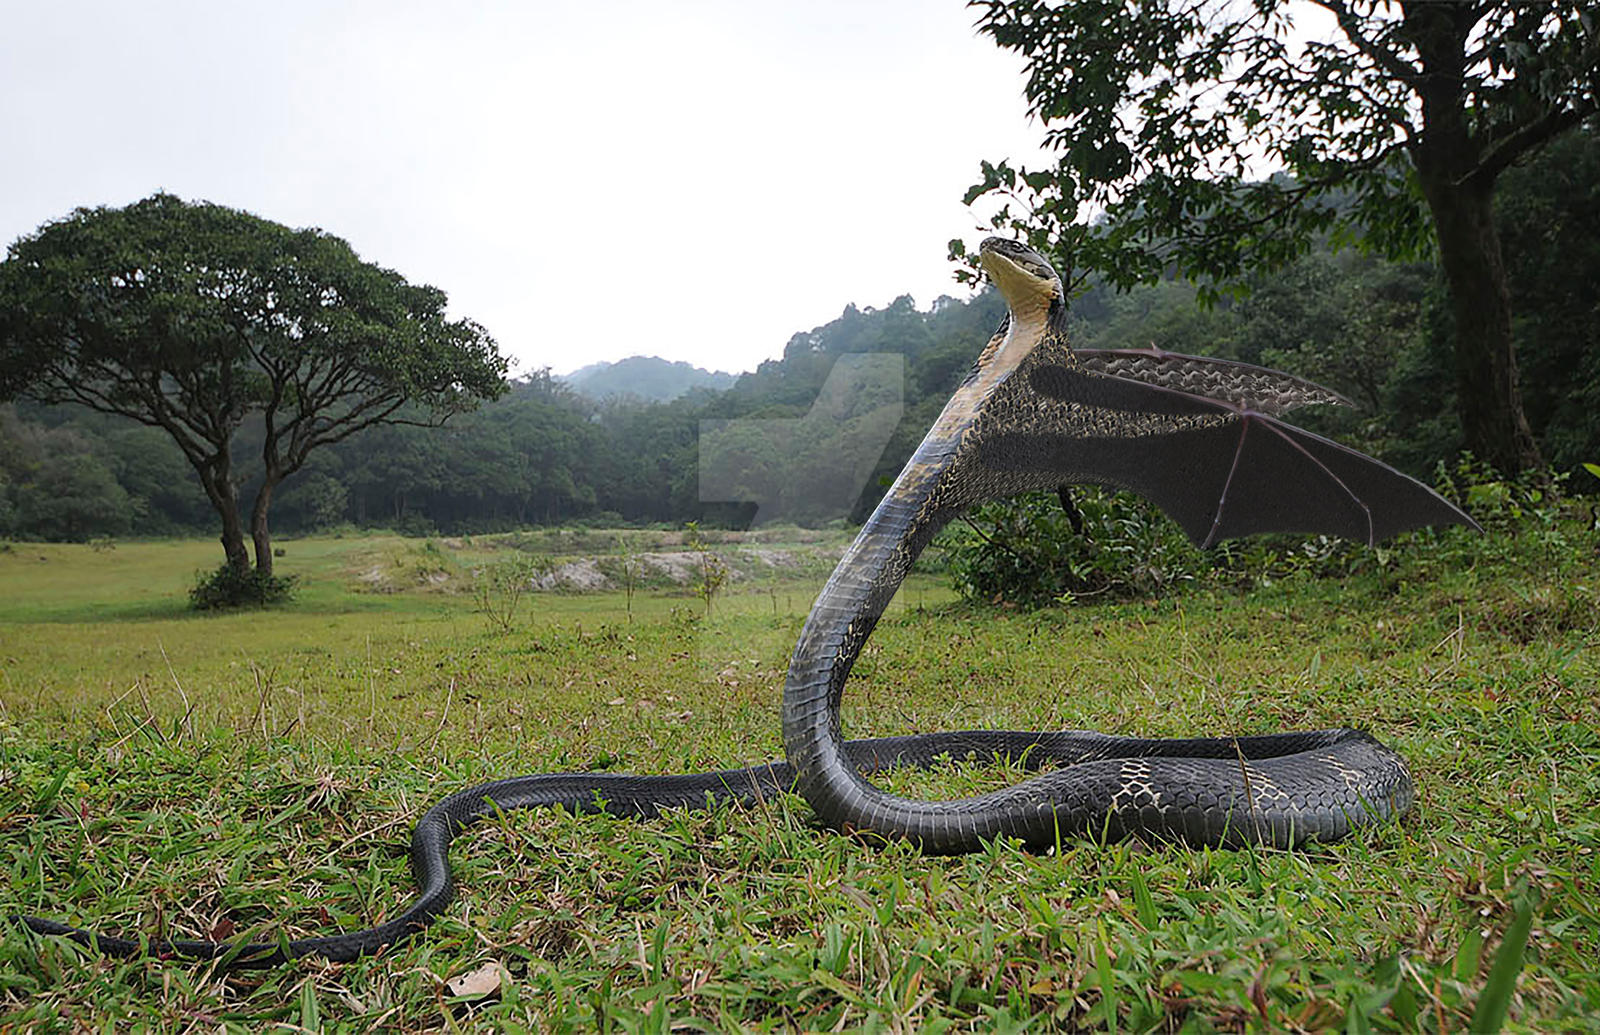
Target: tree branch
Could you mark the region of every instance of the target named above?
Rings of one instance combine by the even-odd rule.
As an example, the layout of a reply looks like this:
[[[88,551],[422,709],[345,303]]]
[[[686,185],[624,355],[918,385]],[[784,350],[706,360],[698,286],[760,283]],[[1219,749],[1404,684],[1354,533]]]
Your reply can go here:
[[[380,412],[372,415],[358,422],[348,423],[348,417],[326,426],[322,431],[314,433],[307,440],[301,452],[302,459],[312,449],[336,443],[359,431],[385,421],[408,400],[400,396]],[[432,426],[413,421],[396,420],[389,423]],[[335,434],[328,434],[332,429],[341,425],[347,425]]]
[[[1539,118],[1523,124],[1493,144],[1474,167],[1456,181],[1458,185],[1475,184],[1487,186],[1522,155],[1600,111],[1594,99],[1571,108],[1549,111]]]
[[[1422,76],[1422,71],[1371,39],[1362,31],[1359,18],[1344,0],[1312,0],[1312,2],[1334,14],[1341,30],[1354,46],[1383,70],[1406,85],[1415,89]]]
[[[134,419],[142,424],[166,430],[193,465],[208,454],[201,444],[214,445],[201,428],[174,416],[158,385],[153,388],[132,373],[92,362],[71,372],[56,365],[45,373],[50,383],[47,391],[30,393],[43,402],[71,401],[98,412]],[[119,390],[138,399],[143,408],[116,401],[113,394]],[[86,377],[85,370],[93,372]]]
[[[1198,234],[1186,235],[1185,240],[1203,242],[1221,236],[1236,236],[1240,230],[1252,230],[1277,221],[1284,215],[1301,204],[1312,195],[1339,185],[1358,172],[1369,171],[1380,166],[1396,151],[1405,146],[1402,141],[1394,141],[1368,158],[1341,165],[1332,175],[1306,180],[1280,192],[1281,200],[1268,210],[1240,224],[1230,224],[1216,231],[1210,231],[1209,225]]]

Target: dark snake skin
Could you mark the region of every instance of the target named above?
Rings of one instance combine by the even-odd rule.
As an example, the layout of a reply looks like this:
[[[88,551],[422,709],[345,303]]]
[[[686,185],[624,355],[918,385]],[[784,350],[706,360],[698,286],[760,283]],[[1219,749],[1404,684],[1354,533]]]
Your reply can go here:
[[[1345,729],[1238,739],[1119,741],[1115,751],[1060,758],[1061,767],[1009,788],[956,801],[916,801],[885,794],[861,776],[840,733],[839,710],[850,668],[919,552],[947,521],[972,501],[967,497],[978,478],[960,476],[969,456],[981,455],[981,426],[955,444],[929,436],[868,522],[823,591],[804,626],[788,674],[782,714],[786,755],[796,771],[796,789],[830,826],[914,840],[928,852],[966,853],[999,836],[1016,837],[1034,847],[1052,845],[1058,836],[1144,835],[1226,847],[1261,842],[1278,846],[1343,837],[1353,828],[1389,818],[1410,808],[1413,786],[1401,758],[1362,732]]]
[[[690,775],[542,774],[498,781],[459,791],[430,808],[414,829],[410,856],[420,895],[404,913],[369,929],[285,942],[251,943],[118,938],[36,917],[21,918],[34,932],[62,935],[111,955],[148,953],[224,960],[228,966],[264,966],[307,954],[343,961],[382,949],[422,930],[450,903],[454,892],[447,851],[456,834],[494,811],[551,806],[647,818],[669,808],[698,808],[798,791],[826,826],[883,839],[909,839],[929,853],[967,853],[1000,836],[1044,848],[1064,837],[1173,839],[1199,845],[1291,844],[1330,839],[1401,814],[1412,805],[1414,786],[1400,757],[1364,733],[1346,728],[1272,735],[1166,740],[1112,737],[1090,732],[966,731],[847,741],[840,730],[840,704],[850,669],[918,554],[946,523],[976,502],[1073,480],[1118,482],[1086,461],[1022,460],[1031,443],[1125,442],[1227,426],[1235,415],[1165,405],[1153,414],[1121,403],[1117,385],[1174,386],[1262,414],[1338,397],[1312,384],[1262,368],[1145,350],[1075,354],[1066,347],[1059,308],[1043,326],[1021,327],[1010,317],[842,559],[810,612],[792,656],[780,712],[787,763]],[[876,770],[966,758],[1010,758],[1037,775],[1009,788],[954,801],[918,801],[884,793],[867,780]],[[1105,406],[1047,390],[1064,379],[1106,384]],[[1442,501],[1423,504],[1396,527],[1467,518]],[[1371,538],[1391,530],[1368,517],[1357,529]]]
[[[280,943],[142,939],[112,936],[33,916],[21,918],[36,933],[63,936],[112,956],[153,955],[224,961],[228,967],[259,969],[306,955],[346,962],[405,940],[432,924],[456,894],[447,852],[457,833],[494,812],[559,805],[574,812],[605,812],[645,820],[665,809],[715,807],[726,802],[752,803],[793,789],[795,771],[783,761],[764,766],[685,775],[645,776],[579,773],[530,775],[483,784],[452,794],[431,807],[414,827],[410,852],[412,871],[420,892],[414,902],[395,918],[366,929]],[[1149,803],[1136,787],[1125,792],[1104,781],[1105,775],[1173,764],[1179,777],[1200,788],[1210,765],[1238,774],[1242,759],[1271,758],[1304,751],[1364,749],[1376,758],[1394,758],[1363,733],[1341,730],[1233,738],[1154,740],[1108,736],[1088,731],[1021,732],[985,730],[847,741],[843,753],[866,774],[896,766],[928,767],[949,758],[1009,758],[1031,772],[1054,766],[1082,766],[1102,816],[1112,814],[1119,797],[1143,810]],[[1229,815],[1250,823],[1243,801],[1227,802],[1208,790],[1188,795],[1195,807],[1183,812],[1191,828],[1178,835],[1195,843],[1230,844],[1263,839],[1252,833],[1229,830]],[[1146,829],[1122,817],[1105,832],[1113,838]],[[928,844],[929,850],[960,850],[954,844]],[[1037,848],[1053,842],[1034,839]],[[1097,837],[1102,831],[1079,827]]]

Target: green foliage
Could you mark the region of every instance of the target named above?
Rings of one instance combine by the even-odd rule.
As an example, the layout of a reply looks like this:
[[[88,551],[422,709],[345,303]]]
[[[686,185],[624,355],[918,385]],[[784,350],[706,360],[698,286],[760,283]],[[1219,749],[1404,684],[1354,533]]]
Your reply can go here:
[[[1096,487],[1073,488],[1070,499],[1079,516],[1079,528],[1055,494],[1035,493],[1014,500],[985,504],[972,513],[970,523],[945,534],[955,588],[967,599],[1033,609],[1076,600],[1128,599],[1164,594],[1178,583],[1191,580],[1206,566],[1199,551],[1190,545],[1180,529],[1152,505],[1135,496]]]
[[[297,576],[268,574],[254,568],[241,569],[230,564],[225,564],[210,572],[198,574],[189,592],[192,609],[203,611],[227,610],[250,607],[262,607],[286,603],[291,600]]]
[[[343,520],[349,505],[349,488],[333,474],[320,470],[311,470],[287,484],[287,491],[275,499],[274,505],[281,525],[286,512],[293,516],[291,526],[300,530],[318,531],[335,526]]]
[[[700,459],[738,474],[744,489],[816,524],[836,515],[837,508],[808,507],[799,472],[814,482],[839,455],[865,465],[867,434],[845,442],[843,424],[860,427],[873,398],[845,397],[836,424],[816,408],[841,357],[877,352],[904,357],[904,410],[849,517],[862,519],[924,433],[1004,313],[998,294],[984,291],[967,301],[941,297],[921,311],[904,297],[881,309],[851,306],[836,319],[793,337],[783,359],[762,364],[728,391],[653,404],[622,400],[594,403],[543,373],[518,380],[505,396],[438,429],[394,425],[376,427],[318,451],[273,497],[273,526],[301,532],[340,525],[396,528],[418,536],[490,532],[537,525],[738,525],[751,519],[751,507],[701,501]],[[1077,347],[1162,347],[1263,363],[1327,384],[1357,401],[1358,408],[1309,410],[1297,421],[1423,477],[1463,447],[1440,274],[1426,263],[1400,264],[1323,243],[1276,273],[1251,276],[1248,296],[1201,310],[1188,283],[1169,278],[1118,293],[1105,277],[1092,276],[1072,302],[1071,339]],[[1600,256],[1587,229],[1600,142],[1592,132],[1563,138],[1505,177],[1497,197],[1511,282],[1526,301],[1517,317],[1518,357],[1530,420],[1558,470],[1600,456],[1599,340],[1589,284],[1600,278]],[[0,473],[0,532],[28,538],[160,535],[207,528],[213,512],[177,445],[164,432],[84,409],[22,402],[0,413],[0,469],[33,452],[23,442],[59,443],[61,452],[94,458],[126,496],[125,504],[105,479],[95,479],[105,497],[79,496],[83,508],[57,525],[18,531],[16,503],[29,476]],[[752,436],[701,439],[702,421],[793,420],[793,447],[777,451]],[[234,456],[259,456],[265,428],[251,421],[234,434]],[[1600,485],[1580,470],[1570,487],[1576,492],[1600,492]],[[247,499],[260,484],[260,475],[245,473],[239,489]]]
[[[446,294],[361,260],[346,242],[317,230],[294,230],[238,210],[158,194],[125,208],[82,208],[13,243],[0,267],[0,399],[24,395],[45,403],[71,403],[137,420],[164,431],[199,477],[225,528],[224,552],[237,567],[245,557],[233,459],[233,436],[249,417],[260,421],[258,513],[263,514],[277,484],[300,469],[311,452],[389,419],[438,420],[502,393],[507,365],[490,336],[474,322],[446,318]],[[270,570],[270,553],[256,561]]]
[[[617,535],[616,544],[618,557],[615,568],[617,581],[621,583],[625,596],[625,607],[630,624],[633,619],[633,605],[634,595],[644,574],[644,564],[638,553],[625,535]]]
[[[79,209],[12,244],[0,269],[0,310],[6,317],[0,351],[0,395],[75,402],[158,422],[183,446],[211,440],[198,415],[207,406],[232,430],[245,415],[256,411],[284,422],[290,459],[390,413],[407,398],[448,414],[501,393],[506,362],[482,327],[445,318],[445,293],[361,261],[346,242],[317,230],[293,230],[240,211],[159,194],[125,208]],[[141,382],[161,373],[190,384],[189,394]],[[365,402],[356,413],[340,412]]]
[[[1033,609],[1062,604],[1162,598],[1196,585],[1246,590],[1298,576],[1344,578],[1389,564],[1390,551],[1325,536],[1268,535],[1228,541],[1209,551],[1199,550],[1158,508],[1134,494],[1090,486],[1073,488],[1070,494],[1078,526],[1055,494],[1038,493],[986,504],[974,511],[967,526],[954,526],[941,537],[956,591],[970,601]]]
[[[693,586],[696,593],[704,602],[707,616],[712,613],[713,600],[729,577],[730,571],[727,565],[713,550],[698,522],[688,522],[686,526],[686,543],[698,556],[698,577]]]
[[[1266,535],[1228,541],[1207,552],[1193,547],[1178,527],[1151,504],[1131,494],[1094,487],[1073,488],[1072,497],[1082,525],[1077,528],[1054,494],[1037,493],[977,507],[967,526],[954,525],[937,541],[948,557],[954,588],[969,601],[1034,609],[1060,604],[1164,597],[1193,586],[1247,590],[1290,578],[1347,579],[1374,571],[1393,578],[1398,557],[1415,577],[1434,578],[1438,570],[1487,556],[1542,556],[1552,565],[1567,565],[1589,547],[1572,533],[1574,502],[1563,495],[1567,474],[1545,471],[1506,478],[1466,454],[1450,466],[1441,461],[1435,469],[1434,487],[1463,507],[1486,531],[1483,538],[1461,529],[1421,530],[1403,535],[1398,544],[1375,547],[1327,536]]]
[[[533,589],[534,580],[552,570],[553,564],[548,558],[520,552],[518,555],[484,564],[474,571],[472,586],[476,610],[488,620],[492,627],[506,633],[511,632],[520,606],[526,593]],[[437,549],[431,540],[428,545]]]
[[[1566,507],[1565,488],[1570,479],[1566,472],[1527,472],[1511,478],[1504,477],[1469,454],[1463,454],[1452,467],[1440,462],[1435,473],[1435,482],[1441,492],[1459,501],[1488,532],[1508,535],[1546,530],[1558,535]]]
[[[83,540],[128,532],[138,508],[109,469],[97,442],[71,429],[42,427],[19,420],[12,406],[0,406],[0,533],[36,540]]]
[[[979,30],[1027,60],[1029,112],[1041,121],[1056,164],[1032,170],[988,161],[964,200],[991,199],[990,225],[1057,257],[1071,285],[1093,269],[1121,288],[1177,274],[1195,282],[1205,304],[1245,290],[1250,275],[1280,269],[1327,240],[1403,260],[1439,255],[1448,288],[1463,443],[1507,472],[1542,465],[1517,388],[1508,284],[1491,204],[1496,181],[1513,164],[1596,114],[1597,25],[1581,3],[1401,4],[1357,0],[1322,3],[1337,15],[1339,34],[1303,44],[1294,37],[1294,7],[1264,0],[1242,3],[1167,0],[1131,5],[1113,1],[977,0]],[[952,258],[974,260],[960,240],[950,243]]]
[[[617,362],[590,364],[562,378],[574,391],[593,400],[628,399],[650,402],[669,402],[693,391],[719,391],[727,389],[737,380],[737,375],[719,371],[712,372],[682,361],[672,362],[657,357],[633,356]]]
[[[1432,222],[1406,149],[1429,158],[1457,139],[1422,120],[1465,113],[1466,169],[1490,180],[1523,152],[1592,114],[1593,26],[1578,4],[1561,3],[1530,17],[1526,4],[1486,3],[1446,20],[1361,0],[1339,4],[1341,37],[1298,46],[1291,10],[1277,3],[1146,3],[1134,8],[1112,0],[1059,4],[1044,0],[977,0],[979,31],[1027,59],[1029,113],[1042,121],[1056,165],[1035,170],[984,161],[982,180],[966,193],[969,204],[988,194],[1001,202],[990,225],[1024,235],[1036,247],[1067,260],[1067,269],[1096,269],[1120,286],[1153,281],[1172,269],[1202,284],[1203,296],[1213,301],[1250,271],[1276,268],[1304,254],[1326,233],[1400,259],[1421,257],[1433,249]],[[1469,38],[1489,43],[1466,58],[1457,94],[1417,104],[1425,73],[1453,43],[1461,51]],[[1263,179],[1254,170],[1262,165],[1287,174]],[[966,258],[964,243],[952,241],[953,254]]]
[[[1514,326],[1519,372],[1528,419],[1549,464],[1558,470],[1574,470],[1581,463],[1600,455],[1600,307],[1593,288],[1600,279],[1600,237],[1591,229],[1600,224],[1600,127],[1586,127],[1555,141],[1525,163],[1507,171],[1497,192],[1495,210],[1506,258],[1508,279],[1515,303]]]
[[[854,510],[902,422],[904,378],[902,357],[882,354],[846,354],[837,358],[812,403],[797,417],[768,414],[738,420],[701,422],[699,441],[699,495],[702,500],[747,501],[756,505],[754,518],[763,524],[778,521],[817,527],[847,518]]]

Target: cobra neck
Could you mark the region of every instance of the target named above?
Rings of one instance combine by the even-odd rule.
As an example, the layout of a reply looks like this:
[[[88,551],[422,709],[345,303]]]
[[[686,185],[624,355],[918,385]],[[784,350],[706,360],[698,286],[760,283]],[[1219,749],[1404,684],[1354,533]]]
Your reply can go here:
[[[795,772],[799,790],[814,805],[850,793],[852,770],[844,759],[838,711],[843,689],[854,661],[921,550],[957,511],[941,504],[966,422],[948,425],[942,420],[922,443],[855,539],[814,604],[797,643],[788,673],[782,709],[785,752]],[[955,434],[940,434],[946,428]]]

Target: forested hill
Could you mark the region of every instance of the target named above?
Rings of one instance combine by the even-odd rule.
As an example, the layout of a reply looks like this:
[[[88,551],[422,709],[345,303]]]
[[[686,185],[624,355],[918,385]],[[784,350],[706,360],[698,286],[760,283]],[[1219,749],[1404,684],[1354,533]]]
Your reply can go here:
[[[441,428],[379,427],[312,454],[307,467],[284,484],[273,501],[273,526],[286,533],[348,523],[422,531],[476,532],[549,522],[820,521],[863,516],[914,446],[1001,319],[1003,304],[992,292],[967,300],[940,298],[921,310],[906,296],[882,308],[848,306],[837,320],[792,337],[782,354],[720,392],[701,388],[664,403],[619,396],[595,401],[544,372],[523,380],[506,396]],[[1170,281],[1119,295],[1095,285],[1073,302],[1073,338],[1080,346],[1155,346],[1266,363],[1325,382],[1361,403],[1361,410],[1311,413],[1299,422],[1350,441],[1422,477],[1459,449],[1448,320],[1432,266],[1389,264],[1352,252],[1323,249],[1256,283],[1247,298],[1208,310],[1196,306],[1192,287]],[[1547,458],[1561,471],[1600,460],[1600,309],[1592,289],[1600,276],[1600,146],[1586,133],[1548,147],[1535,164],[1510,172],[1500,191],[1499,215],[1518,319],[1516,334],[1525,409]],[[0,408],[0,537],[50,539],[211,531],[214,517],[188,466],[163,432],[81,409],[20,404]],[[259,453],[259,433],[246,426],[235,442],[236,463],[244,470]]]
[[[717,391],[731,387],[739,375],[720,371],[710,371],[682,361],[673,362],[656,357],[634,356],[618,361],[591,364],[558,378],[578,393],[596,400],[630,398],[650,402],[669,402],[697,389]]]
[[[725,453],[707,466],[732,466],[736,478],[775,476],[804,497],[814,490],[792,473],[810,466],[831,480],[841,452],[861,448],[848,439],[858,416],[882,417],[880,392],[889,392],[900,416],[856,487],[877,495],[873,474],[897,468],[1000,320],[1004,303],[987,293],[968,303],[943,298],[925,312],[904,296],[882,310],[848,306],[838,320],[793,337],[782,360],[768,361],[721,393],[700,389],[663,404],[625,397],[593,401],[544,371],[517,382],[506,396],[439,428],[379,426],[316,453],[273,499],[273,524],[285,532],[350,522],[419,531],[471,532],[587,518],[605,522],[749,521],[756,508],[701,489],[701,422],[746,419],[733,431],[756,428],[766,453]],[[210,509],[178,451],[156,430],[76,408],[22,403],[0,409],[0,534],[26,538],[67,538],[209,529]],[[896,360],[892,383],[871,377],[867,392],[831,391],[832,407],[816,405],[825,382],[841,355],[886,354]],[[862,505],[854,498],[840,502],[835,491],[829,510],[786,515],[815,521],[846,517]],[[260,430],[245,426],[235,441],[236,462],[243,466],[259,452]],[[813,454],[796,455],[802,437],[812,442]],[[769,507],[762,520],[782,516]]]

